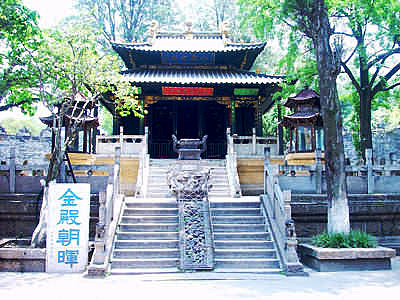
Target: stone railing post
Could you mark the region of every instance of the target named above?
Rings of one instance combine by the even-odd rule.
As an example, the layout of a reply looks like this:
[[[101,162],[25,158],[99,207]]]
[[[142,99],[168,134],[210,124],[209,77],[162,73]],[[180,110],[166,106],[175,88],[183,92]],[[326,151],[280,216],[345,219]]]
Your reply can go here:
[[[367,180],[368,194],[372,194],[374,191],[374,183],[373,170],[372,153],[372,149],[368,148],[370,149],[366,149],[365,158],[366,156],[367,174]]]
[[[257,154],[257,147],[256,132],[256,128],[253,128],[252,131],[252,154],[255,155]]]
[[[105,260],[106,250],[105,231],[106,233],[106,196],[105,192],[99,192],[99,221],[96,225],[95,248],[95,254],[93,263],[96,264],[103,264]]]
[[[16,162],[15,147],[11,147],[10,149],[9,168],[9,192],[11,193],[15,193],[16,189]]]
[[[320,151],[319,149],[315,151],[315,174],[315,183],[316,193],[318,194],[322,194],[322,156],[321,149]]]
[[[268,193],[267,188],[267,176],[273,175],[271,174],[267,174],[267,172],[268,168],[267,168],[270,164],[270,149],[266,147],[264,149],[264,177],[263,175],[264,183],[264,194],[266,194]]]
[[[120,135],[119,139],[120,143],[120,148],[123,153],[123,143],[124,145],[123,138],[124,134],[123,129],[124,131],[123,126],[120,126]]]
[[[120,173],[120,162],[121,152],[121,148],[117,147],[116,146],[115,151],[114,166],[114,170],[115,170],[113,176],[114,176],[113,183],[113,198],[115,201],[116,197],[120,194],[120,179],[119,181]],[[116,174],[115,172],[116,170],[117,172]]]
[[[145,142],[145,150],[146,148],[145,152],[146,151],[145,153],[147,154],[149,153],[148,144],[149,129],[147,125],[145,128],[145,138],[144,136]]]

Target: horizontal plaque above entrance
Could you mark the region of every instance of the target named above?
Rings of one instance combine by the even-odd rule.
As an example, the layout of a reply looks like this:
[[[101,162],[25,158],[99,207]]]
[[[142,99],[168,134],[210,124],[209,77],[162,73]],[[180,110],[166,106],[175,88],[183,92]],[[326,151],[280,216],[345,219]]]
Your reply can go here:
[[[165,95],[184,96],[184,95],[195,96],[212,96],[214,91],[214,89],[213,88],[193,87],[162,87],[162,94]]]

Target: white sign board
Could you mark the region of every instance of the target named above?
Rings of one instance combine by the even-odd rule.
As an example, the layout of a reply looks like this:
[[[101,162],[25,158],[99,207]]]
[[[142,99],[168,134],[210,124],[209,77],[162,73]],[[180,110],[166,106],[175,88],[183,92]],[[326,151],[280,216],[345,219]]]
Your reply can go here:
[[[83,272],[87,266],[88,258],[89,223],[90,201],[90,184],[56,184],[54,183],[49,185],[48,198],[48,215],[46,253],[46,272],[66,273]]]

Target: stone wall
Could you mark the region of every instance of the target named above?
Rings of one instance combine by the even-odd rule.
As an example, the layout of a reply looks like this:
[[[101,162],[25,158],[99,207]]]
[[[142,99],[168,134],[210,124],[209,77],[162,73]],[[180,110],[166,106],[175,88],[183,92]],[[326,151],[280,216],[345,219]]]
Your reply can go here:
[[[27,129],[22,129],[14,135],[8,135],[2,127],[0,127],[0,164],[7,164],[10,156],[10,148],[15,146],[16,160],[17,167],[19,165],[46,165],[48,162],[44,155],[51,152],[51,131],[47,128],[41,131],[40,136],[32,136]]]
[[[395,160],[400,161],[400,125],[399,127],[389,132],[384,132],[383,128],[379,128],[374,132],[373,139],[373,147],[374,151],[373,153],[374,161],[379,164],[383,164],[391,160]],[[346,156],[350,161],[351,165],[357,165],[359,162],[359,158],[355,149],[353,145],[351,132],[345,131],[344,134],[344,145]]]

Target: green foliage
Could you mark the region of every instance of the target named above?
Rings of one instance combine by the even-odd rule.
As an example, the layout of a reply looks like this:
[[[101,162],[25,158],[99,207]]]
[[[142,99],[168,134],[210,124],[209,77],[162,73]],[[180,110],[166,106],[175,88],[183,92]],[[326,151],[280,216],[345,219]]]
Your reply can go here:
[[[132,113],[140,117],[141,115],[135,95],[138,90],[129,83],[120,72],[119,63],[119,59],[115,54],[110,52],[104,53],[97,40],[102,36],[95,28],[93,24],[72,22],[67,22],[44,33],[46,41],[40,49],[40,71],[47,88],[41,88],[41,100],[51,107],[67,99],[74,100],[78,97],[84,97],[89,99],[93,99],[107,92],[114,94],[117,109],[121,115],[126,115]]]
[[[46,126],[42,123],[36,119],[31,119],[21,120],[10,118],[0,121],[0,126],[4,128],[9,135],[13,135],[17,133],[21,129],[25,128],[34,136],[39,136],[41,131],[42,130],[46,128]]]
[[[377,248],[377,243],[376,238],[369,234],[364,232],[358,231],[352,231],[348,234],[338,233],[324,233],[317,235],[312,238],[312,244],[318,247],[327,248]]]
[[[1,0],[0,5],[0,78],[0,111],[4,111],[14,107],[20,107],[22,111],[28,114],[33,114],[35,110],[33,106],[39,99],[35,89],[39,83],[39,74],[36,65],[37,51],[42,42],[41,37],[40,30],[37,24],[38,17],[36,13],[23,6],[20,0]]]
[[[103,107],[101,107],[101,127],[105,132],[108,136],[112,135],[113,127],[113,117],[111,113],[106,109]]]
[[[101,31],[105,39],[109,42],[116,41],[121,39],[127,42],[132,42],[138,40],[143,40],[148,27],[152,20],[156,20],[162,27],[167,27],[168,29],[175,24],[178,18],[177,10],[177,6],[173,4],[173,0],[166,0],[162,1],[156,0],[140,0],[136,1],[128,0],[78,0],[76,5],[77,9],[84,12],[89,15],[96,25]]]

